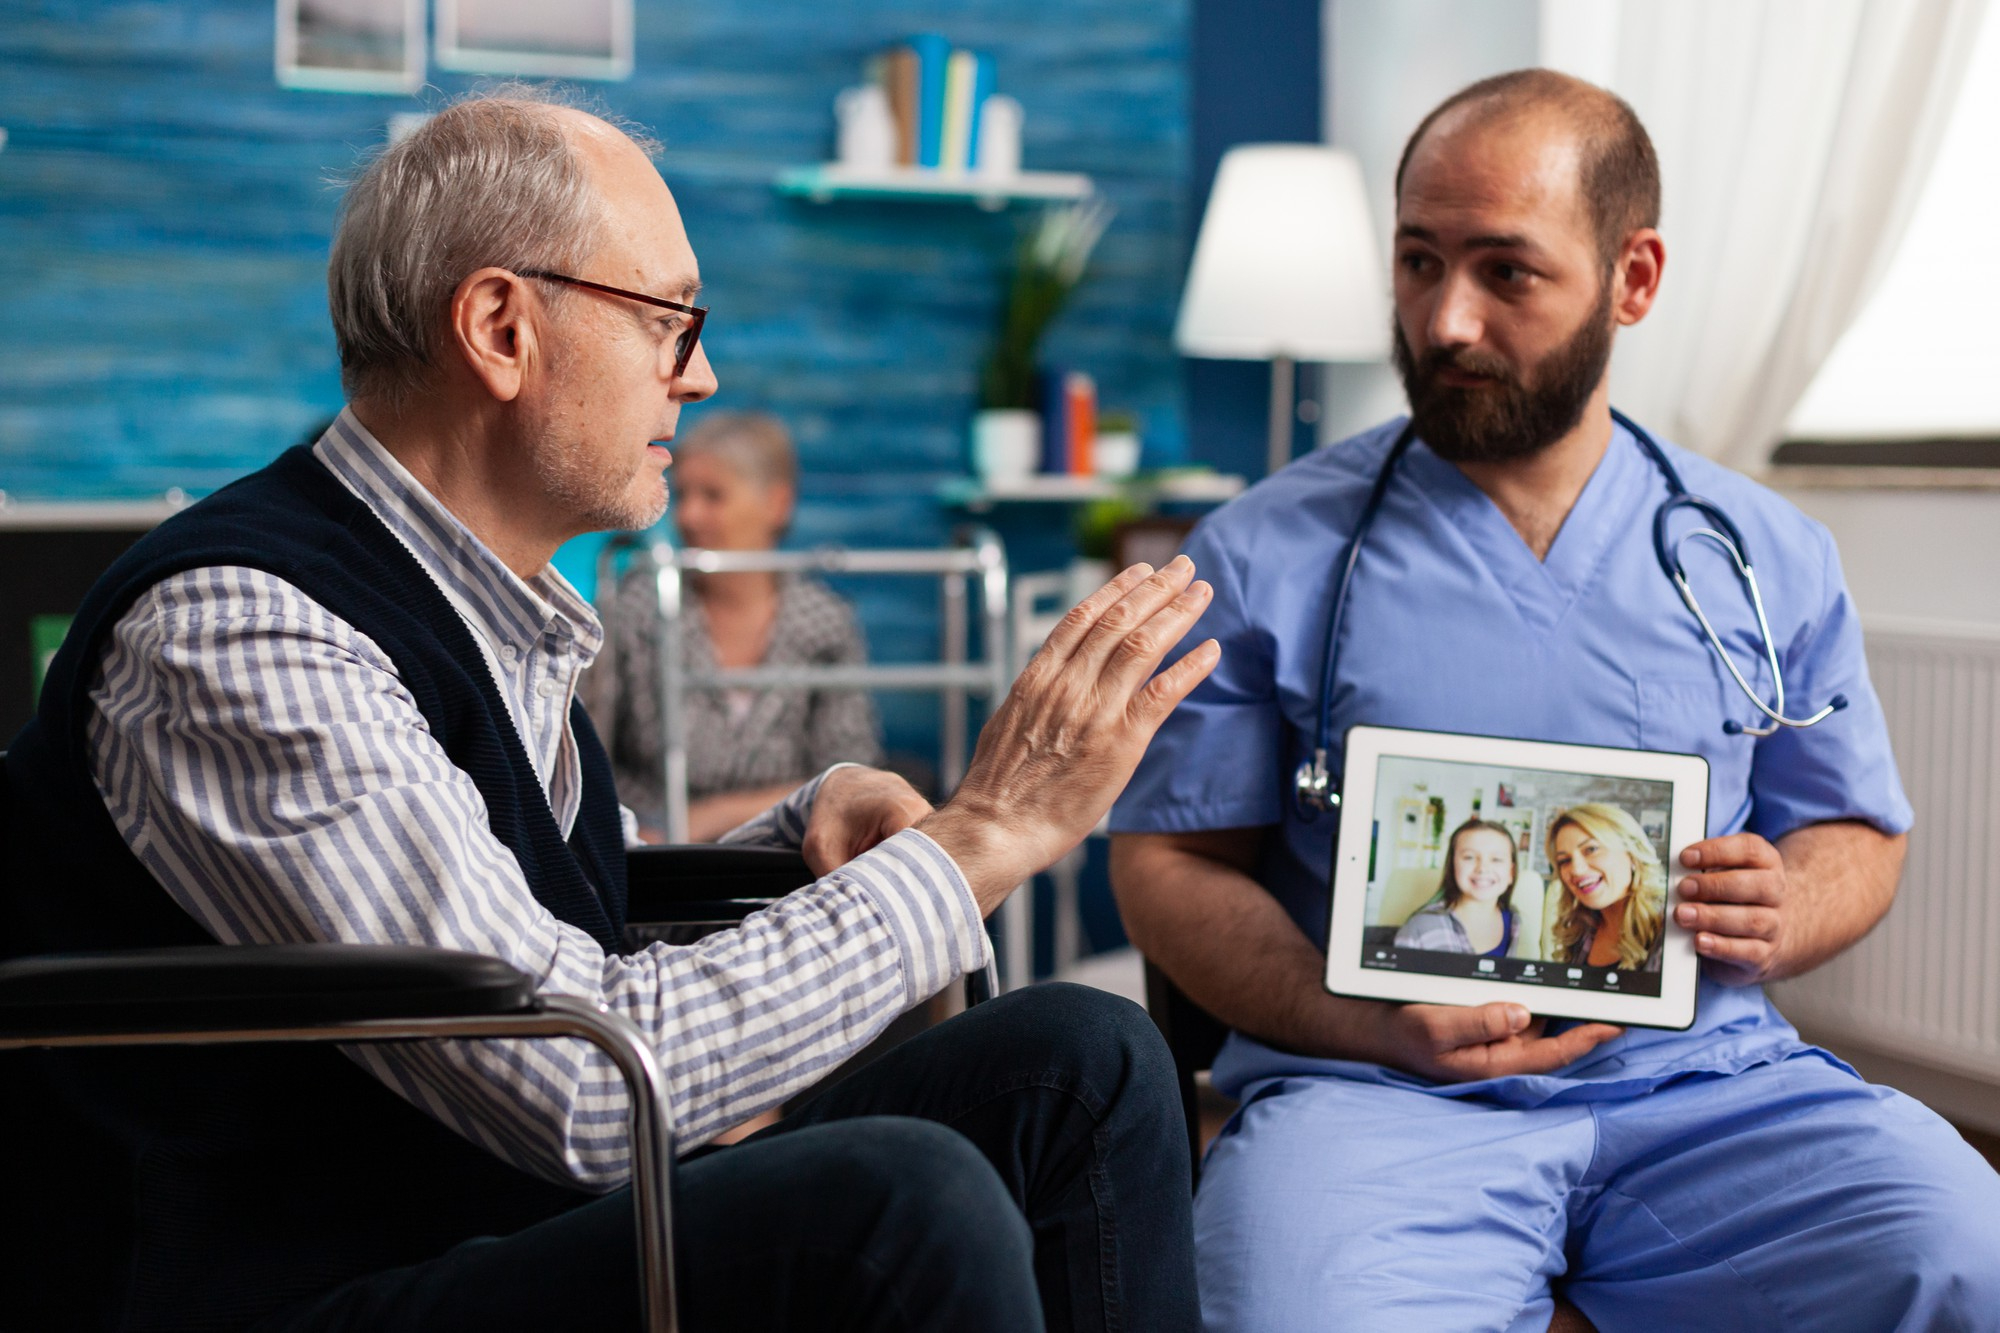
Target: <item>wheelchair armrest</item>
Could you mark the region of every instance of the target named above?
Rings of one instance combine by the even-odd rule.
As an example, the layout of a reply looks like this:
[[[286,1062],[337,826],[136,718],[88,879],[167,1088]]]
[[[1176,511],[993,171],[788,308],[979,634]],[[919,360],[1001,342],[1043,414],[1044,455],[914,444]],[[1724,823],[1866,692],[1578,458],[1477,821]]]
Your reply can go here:
[[[397,1019],[461,1018],[530,1013],[539,1008],[533,978],[497,958],[440,948],[343,944],[208,946],[25,957],[0,965],[0,1038],[14,1041],[111,1033],[230,1031]]]
[[[627,855],[628,921],[641,923],[736,920],[817,879],[797,850],[706,845],[675,845],[628,849]]]

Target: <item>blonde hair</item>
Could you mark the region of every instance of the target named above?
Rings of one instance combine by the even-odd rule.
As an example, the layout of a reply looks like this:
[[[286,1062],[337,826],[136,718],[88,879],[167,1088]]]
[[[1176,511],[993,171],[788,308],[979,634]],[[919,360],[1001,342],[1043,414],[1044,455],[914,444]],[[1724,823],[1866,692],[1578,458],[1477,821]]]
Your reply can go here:
[[[1666,893],[1666,873],[1658,851],[1629,812],[1610,804],[1591,802],[1569,807],[1550,822],[1544,841],[1552,871],[1555,867],[1554,838],[1566,826],[1573,826],[1602,843],[1624,852],[1632,863],[1633,874],[1617,946],[1619,964],[1629,970],[1643,967],[1663,931]],[[1571,952],[1588,930],[1594,930],[1603,914],[1578,902],[1567,881],[1557,874],[1561,889],[1556,916],[1551,933],[1566,960],[1576,962]]]

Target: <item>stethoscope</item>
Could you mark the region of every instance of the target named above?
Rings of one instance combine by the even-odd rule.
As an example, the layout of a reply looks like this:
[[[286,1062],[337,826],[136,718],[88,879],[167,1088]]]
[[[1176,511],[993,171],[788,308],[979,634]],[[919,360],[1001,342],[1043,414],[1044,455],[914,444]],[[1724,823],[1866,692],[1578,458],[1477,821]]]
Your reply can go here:
[[[1742,692],[1767,722],[1759,727],[1725,719],[1722,730],[1729,735],[1770,736],[1782,728],[1803,728],[1815,725],[1849,704],[1845,695],[1835,695],[1825,706],[1804,719],[1785,716],[1785,686],[1760,590],[1741,531],[1714,503],[1690,493],[1662,448],[1646,430],[1614,408],[1611,417],[1627,429],[1664,476],[1671,494],[1654,512],[1653,541],[1659,565],[1701,627],[1709,645]],[[1326,763],[1332,746],[1332,712],[1340,635],[1352,583],[1366,537],[1378,515],[1398,463],[1416,437],[1413,422],[1404,426],[1381,467],[1338,567],[1339,576],[1328,622],[1318,705],[1318,725],[1311,757],[1301,762],[1295,775],[1294,806],[1301,818],[1309,821],[1339,805],[1338,781]],[[1754,609],[1766,661],[1772,677],[1774,697],[1770,705],[1760,698],[1724,646],[1698,601],[1681,562],[1682,546],[1694,539],[1710,541],[1729,555]],[[1670,543],[1667,525],[1675,510],[1688,509],[1708,525],[1689,530]]]

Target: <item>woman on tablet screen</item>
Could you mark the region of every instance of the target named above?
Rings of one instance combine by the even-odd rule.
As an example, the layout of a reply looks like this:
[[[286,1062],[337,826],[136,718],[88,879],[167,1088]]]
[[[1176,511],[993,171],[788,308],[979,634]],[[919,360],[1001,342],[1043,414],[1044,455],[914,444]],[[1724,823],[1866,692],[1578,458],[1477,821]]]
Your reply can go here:
[[[1476,954],[1498,958],[1507,956],[1519,923],[1511,902],[1519,871],[1513,837],[1505,827],[1474,818],[1458,826],[1450,836],[1443,879],[1437,896],[1416,912],[1399,928],[1394,941],[1397,948]]]
[[[1552,820],[1547,836],[1547,858],[1563,886],[1551,931],[1558,959],[1567,964],[1649,971],[1658,970],[1664,929],[1665,872],[1658,852],[1632,815],[1617,806],[1592,802],[1571,807]]]

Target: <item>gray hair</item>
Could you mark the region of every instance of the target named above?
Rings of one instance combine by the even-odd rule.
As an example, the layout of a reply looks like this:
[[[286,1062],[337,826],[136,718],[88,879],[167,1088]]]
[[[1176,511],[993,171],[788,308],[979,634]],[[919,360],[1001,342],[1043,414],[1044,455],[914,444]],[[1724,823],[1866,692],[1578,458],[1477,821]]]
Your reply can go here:
[[[347,191],[329,261],[329,302],[346,394],[401,405],[435,370],[452,294],[467,275],[484,267],[573,271],[604,242],[600,202],[557,108],[585,109],[565,90],[509,83],[472,94],[443,109],[369,162]],[[557,310],[569,295],[551,284],[544,298]],[[659,145],[635,135],[635,142],[650,155]]]
[[[788,431],[778,418],[765,412],[716,412],[707,414],[670,444],[677,461],[704,455],[716,457],[761,490],[781,483],[796,489],[798,467],[795,451]]]

